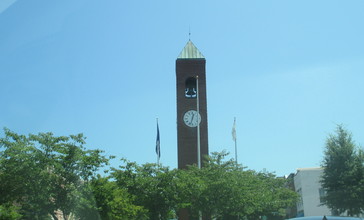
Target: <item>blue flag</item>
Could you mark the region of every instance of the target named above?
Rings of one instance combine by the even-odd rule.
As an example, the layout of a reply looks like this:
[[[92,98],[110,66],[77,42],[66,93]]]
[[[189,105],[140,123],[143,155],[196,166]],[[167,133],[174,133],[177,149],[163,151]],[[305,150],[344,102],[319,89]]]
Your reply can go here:
[[[158,159],[159,159],[161,155],[160,148],[160,137],[159,130],[158,121],[157,123],[157,131],[156,146],[156,153],[158,157]]]

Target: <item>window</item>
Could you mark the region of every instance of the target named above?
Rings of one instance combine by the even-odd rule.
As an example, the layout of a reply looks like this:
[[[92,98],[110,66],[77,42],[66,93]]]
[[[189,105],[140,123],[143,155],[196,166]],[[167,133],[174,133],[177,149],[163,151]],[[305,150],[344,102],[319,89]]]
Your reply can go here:
[[[319,188],[319,195],[320,203],[323,203],[324,201],[325,195],[326,197],[326,192],[323,188]]]
[[[297,204],[297,207],[298,211],[303,210],[303,201],[302,194],[302,190],[300,187],[297,191],[298,195],[299,193],[300,198]]]

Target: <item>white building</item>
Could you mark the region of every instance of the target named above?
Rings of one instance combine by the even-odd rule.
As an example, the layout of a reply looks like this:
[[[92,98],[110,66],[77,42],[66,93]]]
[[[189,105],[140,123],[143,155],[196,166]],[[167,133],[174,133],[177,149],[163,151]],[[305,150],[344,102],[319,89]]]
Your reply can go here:
[[[332,214],[330,210],[327,206],[321,205],[322,199],[323,194],[324,196],[324,191],[321,186],[320,181],[321,177],[323,173],[323,168],[301,168],[296,170],[297,172],[294,177],[294,186],[297,193],[301,196],[300,200],[297,205],[297,216],[301,217],[302,216],[315,216],[330,215]]]

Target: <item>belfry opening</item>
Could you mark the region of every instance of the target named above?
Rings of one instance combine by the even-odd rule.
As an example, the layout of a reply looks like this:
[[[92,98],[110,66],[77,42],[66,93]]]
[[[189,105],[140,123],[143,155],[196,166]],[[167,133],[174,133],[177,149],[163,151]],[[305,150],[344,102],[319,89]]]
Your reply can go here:
[[[188,98],[196,98],[197,96],[196,82],[196,78],[194,77],[191,77],[187,78],[187,79],[185,83],[185,97]]]

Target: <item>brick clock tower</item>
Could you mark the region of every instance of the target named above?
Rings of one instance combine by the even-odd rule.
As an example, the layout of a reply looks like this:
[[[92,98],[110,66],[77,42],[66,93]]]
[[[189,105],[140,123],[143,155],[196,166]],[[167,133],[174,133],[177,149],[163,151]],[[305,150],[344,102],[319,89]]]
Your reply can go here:
[[[177,98],[177,128],[178,150],[178,168],[183,169],[188,165],[199,164],[198,155],[200,155],[200,163],[202,163],[205,155],[208,155],[208,135],[207,112],[206,89],[206,73],[205,69],[206,61],[201,52],[197,49],[193,43],[189,40],[184,48],[176,60],[176,76]],[[198,153],[198,148],[200,148],[200,153]]]

